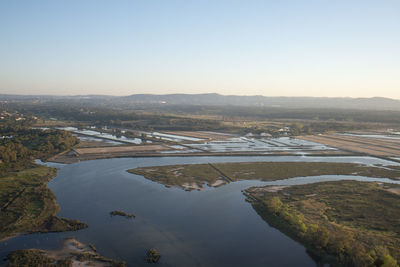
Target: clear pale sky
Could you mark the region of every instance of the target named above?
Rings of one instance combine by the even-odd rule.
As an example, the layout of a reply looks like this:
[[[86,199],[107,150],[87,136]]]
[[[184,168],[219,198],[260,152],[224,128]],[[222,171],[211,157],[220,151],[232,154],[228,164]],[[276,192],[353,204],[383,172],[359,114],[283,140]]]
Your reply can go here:
[[[223,94],[281,96],[340,96],[363,97],[381,96],[400,99],[400,0],[309,0],[242,1],[228,0],[185,0],[179,1],[157,0],[128,1],[110,0],[48,0],[0,0],[0,93],[21,94],[56,94],[60,95],[95,94],[126,95],[140,93],[202,93],[215,92]]]

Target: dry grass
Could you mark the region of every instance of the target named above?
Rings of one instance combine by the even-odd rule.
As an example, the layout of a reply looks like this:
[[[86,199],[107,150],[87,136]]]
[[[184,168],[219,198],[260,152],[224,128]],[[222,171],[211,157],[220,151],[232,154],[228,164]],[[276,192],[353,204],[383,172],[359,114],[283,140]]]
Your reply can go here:
[[[93,154],[113,153],[130,152],[144,152],[142,151],[151,152],[156,152],[165,150],[169,150],[172,149],[168,146],[162,145],[145,145],[141,146],[119,146],[107,147],[85,148],[78,148],[74,150],[80,155]]]
[[[301,136],[297,138],[301,139],[319,143],[329,146],[334,147],[341,149],[360,153],[364,153],[376,156],[396,156],[400,155],[400,142],[396,140],[374,138],[362,137],[345,136],[330,134],[331,135],[305,136]]]
[[[78,146],[80,148],[85,148],[102,147],[107,147],[116,146],[116,144],[107,142],[103,140],[96,141],[92,140],[89,141],[85,140],[83,141],[81,140]],[[121,146],[124,145],[126,144],[121,144]]]

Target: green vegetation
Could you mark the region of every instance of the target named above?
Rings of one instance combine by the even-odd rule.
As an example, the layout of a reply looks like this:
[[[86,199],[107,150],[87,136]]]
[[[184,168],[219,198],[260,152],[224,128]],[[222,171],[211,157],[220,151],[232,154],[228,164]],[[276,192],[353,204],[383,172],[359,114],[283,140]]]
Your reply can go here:
[[[258,187],[247,189],[246,194],[252,203],[255,210],[270,224],[303,243],[306,247],[324,261],[343,266],[397,266],[400,259],[400,196],[388,191],[393,186],[362,182],[350,181],[337,181],[288,187],[274,192],[265,187]]]
[[[99,105],[93,105],[89,104],[83,105],[79,105],[72,103],[59,103],[57,104],[49,103],[38,105],[30,105],[25,103],[20,106],[12,106],[16,108],[34,113],[39,116],[45,118],[56,118],[62,121],[74,121],[78,126],[87,124],[99,126],[108,126],[151,131],[152,130],[220,130],[232,128],[222,125],[220,121],[203,118],[192,118],[189,116],[181,116],[176,114],[142,111],[134,110],[130,109],[126,110],[122,110],[114,107],[99,107]]]
[[[185,185],[194,183],[201,187],[205,183],[211,186],[220,179],[226,182],[238,180],[258,180],[269,181],[304,176],[333,175],[353,175],[373,177],[377,177],[392,178],[396,179],[400,177],[400,170],[396,168],[382,168],[358,164],[346,163],[312,162],[251,162],[247,163],[227,163],[201,164],[145,167],[128,170],[128,172],[144,176],[148,179],[165,185],[185,188]]]
[[[72,263],[72,259],[58,260],[50,257],[42,250],[31,249],[29,250],[18,250],[11,253],[7,258],[9,262],[8,265],[10,267],[30,266],[53,267],[71,267],[73,262]]]
[[[123,129],[152,131],[171,130],[208,130],[228,132],[242,134],[250,132],[257,133],[266,132],[274,136],[280,136],[279,129],[285,127],[291,127],[290,135],[323,133],[329,131],[345,131],[365,129],[397,128],[399,121],[399,111],[356,110],[346,109],[329,109],[325,107],[313,108],[294,108],[290,106],[284,107],[220,105],[193,105],[189,103],[184,105],[162,105],[151,103],[141,104],[115,99],[107,103],[102,99],[79,102],[64,99],[47,101],[43,99],[41,102],[24,100],[7,104],[6,107],[11,110],[18,110],[31,113],[47,119],[46,123],[35,122],[39,125],[56,125],[74,122],[77,127],[86,125],[107,126]]]
[[[323,175],[351,175],[388,178],[400,178],[400,170],[396,169],[388,169],[351,163],[312,162],[255,162],[251,163],[226,163],[212,164],[224,173],[235,180],[257,179],[267,181],[297,177]]]
[[[79,139],[73,136],[69,132],[57,130],[49,130],[33,129],[27,126],[17,124],[13,122],[4,122],[0,124],[0,147],[0,176],[5,175],[11,171],[20,171],[32,167],[32,159],[40,158],[40,159],[44,160],[56,154],[69,149],[79,143]]]
[[[35,232],[51,232],[73,230],[79,230],[88,226],[84,223],[74,220],[61,219],[55,216],[59,210],[54,194],[48,189],[47,182],[57,174],[55,169],[43,166],[38,166],[33,168],[14,173],[10,173],[6,176],[0,177],[0,205],[1,209],[0,216],[0,239],[8,237],[18,233]]]
[[[54,194],[47,188],[47,182],[56,175],[56,170],[52,168],[37,165],[33,163],[33,159],[37,158],[46,159],[58,153],[66,150],[77,144],[79,140],[68,132],[57,130],[48,130],[34,129],[29,127],[33,120],[31,117],[18,113],[18,118],[23,118],[25,119],[16,121],[11,115],[0,123],[0,168],[0,239],[6,238],[19,233],[42,232],[50,232],[74,230],[78,230],[87,227],[87,225],[76,220],[70,220],[59,218],[55,216],[59,210]]]
[[[130,219],[130,218],[134,218],[137,216],[134,214],[129,214],[125,212],[117,210],[115,211],[110,212],[110,216],[120,216]]]

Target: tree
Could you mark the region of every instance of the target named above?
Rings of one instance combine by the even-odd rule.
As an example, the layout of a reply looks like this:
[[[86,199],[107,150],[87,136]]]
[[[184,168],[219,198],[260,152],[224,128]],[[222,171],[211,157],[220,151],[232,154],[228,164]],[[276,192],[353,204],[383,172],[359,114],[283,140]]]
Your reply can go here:
[[[269,201],[268,206],[272,212],[276,214],[280,212],[281,211],[284,204],[282,202],[279,197],[275,196]]]

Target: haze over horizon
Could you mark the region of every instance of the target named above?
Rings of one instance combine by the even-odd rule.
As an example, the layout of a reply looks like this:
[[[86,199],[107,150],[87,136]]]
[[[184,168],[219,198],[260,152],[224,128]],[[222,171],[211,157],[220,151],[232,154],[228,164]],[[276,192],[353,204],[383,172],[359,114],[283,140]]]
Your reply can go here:
[[[4,93],[0,92],[0,95],[19,96],[36,96],[41,97],[39,96],[47,97],[45,96],[54,97],[83,97],[96,96],[103,97],[101,96],[108,97],[126,97],[143,95],[154,96],[167,96],[182,95],[193,96],[200,95],[198,96],[205,95],[211,95],[215,94],[219,96],[229,97],[233,96],[234,97],[256,97],[261,96],[259,97],[274,98],[294,98],[292,99],[299,98],[315,98],[322,99],[320,98],[335,99],[379,99],[377,98],[388,99],[398,101],[400,101],[400,98],[394,98],[382,96],[360,97],[354,96],[356,97],[348,96],[306,96],[308,95],[290,96],[279,95],[273,96],[269,95],[253,94],[245,95],[247,94],[224,94],[212,92],[196,93],[184,93],[180,92],[172,93],[141,93],[125,95],[107,94],[55,94],[51,93],[45,94],[18,93]]]
[[[0,44],[0,94],[13,94],[86,95],[91,94],[114,95],[190,93],[215,93],[231,95],[298,96],[333,97],[384,97],[400,99],[400,1],[393,1],[304,1],[221,1],[112,1],[26,1],[1,1],[0,6],[0,33],[2,37]]]

